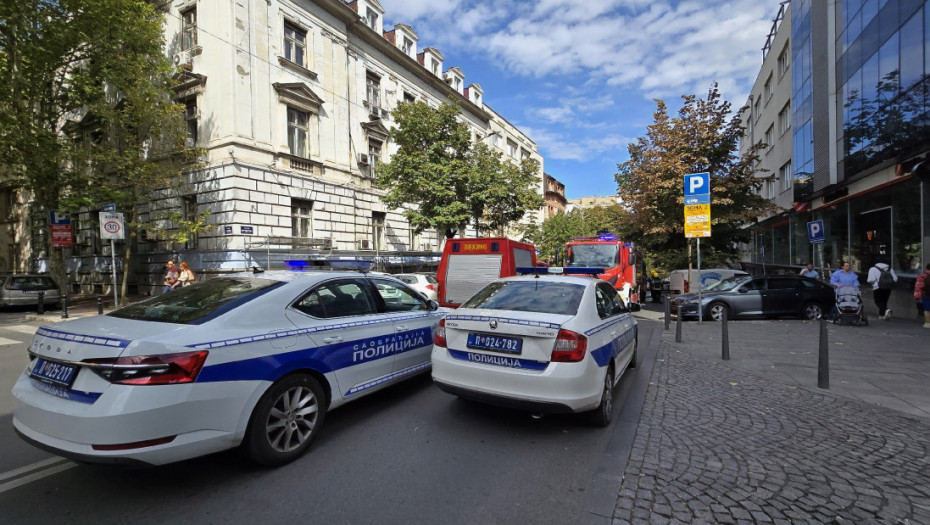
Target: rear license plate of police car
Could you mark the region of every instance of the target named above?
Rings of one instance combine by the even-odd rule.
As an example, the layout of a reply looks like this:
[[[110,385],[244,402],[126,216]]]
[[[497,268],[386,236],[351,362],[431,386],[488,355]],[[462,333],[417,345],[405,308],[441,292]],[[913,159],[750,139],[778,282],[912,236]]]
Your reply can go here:
[[[68,388],[70,388],[76,377],[78,368],[74,365],[59,363],[41,358],[37,358],[37,361],[31,372],[31,377],[50,383]]]
[[[471,348],[481,349],[494,351],[513,354],[519,354],[522,350],[522,339],[502,336],[472,333],[468,333],[467,346]]]

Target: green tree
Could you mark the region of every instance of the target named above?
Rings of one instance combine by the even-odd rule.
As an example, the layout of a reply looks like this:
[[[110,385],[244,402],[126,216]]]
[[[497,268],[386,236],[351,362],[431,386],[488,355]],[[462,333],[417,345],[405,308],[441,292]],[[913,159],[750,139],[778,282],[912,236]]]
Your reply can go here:
[[[392,115],[399,126],[391,131],[391,139],[400,147],[389,162],[381,164],[375,169],[376,185],[387,191],[382,201],[389,206],[405,209],[404,214],[417,234],[430,228],[443,231],[447,238],[454,237],[472,223],[479,232],[483,225],[487,230],[498,231],[524,216],[527,210],[541,206],[542,201],[536,192],[538,163],[526,160],[518,166],[501,160],[501,155],[480,142],[472,145],[468,126],[459,120],[460,110],[454,103],[445,103],[435,109],[424,102],[400,103]]]
[[[0,3],[0,158],[8,184],[32,194],[34,207],[40,210],[68,210],[112,201],[130,212],[129,223],[137,226],[137,204],[152,197],[153,191],[170,188],[177,182],[182,164],[192,159],[191,150],[184,145],[183,107],[172,102],[173,69],[164,53],[164,14],[149,0],[26,0]],[[59,283],[65,280],[62,252],[49,246],[35,248],[48,252],[50,270]]]
[[[540,181],[538,175],[539,163],[533,159],[523,159],[519,165],[502,160],[502,153],[489,147],[481,141],[472,146],[468,157],[470,166],[473,168],[469,196],[469,206],[477,235],[484,231],[500,235],[508,225],[521,219],[527,210],[540,208],[543,204],[542,196],[536,191]]]
[[[619,165],[615,176],[624,206],[629,210],[629,235],[650,258],[663,268],[687,267],[687,240],[684,236],[684,174],[710,172],[712,237],[702,239],[702,261],[708,265],[724,263],[737,255],[736,243],[749,241],[749,230],[744,228],[775,207],[757,193],[763,181],[757,177],[758,145],[740,157],[737,146],[744,129],[738,112],[728,119],[732,106],[721,99],[715,83],[705,100],[690,94],[682,97],[684,102],[676,117],[669,116],[665,102],[658,99],[653,123],[649,125],[645,135],[629,146],[629,160]]]

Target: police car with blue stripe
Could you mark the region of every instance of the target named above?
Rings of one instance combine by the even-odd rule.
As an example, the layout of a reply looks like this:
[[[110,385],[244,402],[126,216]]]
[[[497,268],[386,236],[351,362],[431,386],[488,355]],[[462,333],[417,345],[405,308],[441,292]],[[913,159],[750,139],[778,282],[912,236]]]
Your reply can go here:
[[[584,276],[604,273],[600,268],[553,268],[518,268],[517,272],[537,275],[503,278],[491,283],[441,320],[435,334],[432,355],[432,374],[435,385],[448,393],[488,403],[542,413],[570,413],[587,412],[597,426],[609,426],[613,410],[613,390],[625,370],[636,365],[637,341],[637,322],[614,288],[604,280]]]
[[[137,462],[158,465],[241,446],[246,455],[261,465],[280,465],[300,456],[320,431],[327,411],[429,369],[433,330],[445,310],[394,278],[355,272],[274,272],[239,274],[204,281],[102,315],[39,328],[29,348],[31,362],[12,389],[17,402],[13,421],[16,432],[30,443],[63,456],[86,462]]]

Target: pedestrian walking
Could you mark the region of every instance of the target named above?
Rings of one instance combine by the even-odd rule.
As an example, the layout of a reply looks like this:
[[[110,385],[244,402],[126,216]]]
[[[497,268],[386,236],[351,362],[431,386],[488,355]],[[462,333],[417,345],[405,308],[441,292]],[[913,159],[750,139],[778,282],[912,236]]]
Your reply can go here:
[[[196,278],[194,273],[189,267],[188,262],[181,262],[179,266],[180,266],[180,273],[178,279],[181,287],[188,286],[194,282]]]
[[[892,310],[888,308],[888,304],[891,292],[898,278],[893,269],[886,263],[878,262],[870,268],[867,277],[867,283],[871,284],[873,289],[873,299],[879,311],[879,317],[886,320],[891,318]]]
[[[820,276],[818,272],[814,268],[813,263],[808,263],[805,268],[801,270],[799,274],[800,276],[814,279],[818,279]]]
[[[930,328],[930,264],[927,264],[924,272],[919,275],[916,281],[914,293],[914,297],[923,307],[924,322],[923,327],[926,328]]]
[[[832,273],[830,279],[830,283],[835,289],[839,286],[852,286],[859,287],[858,275],[851,271],[851,266],[848,261],[842,263],[841,269],[838,270]]]
[[[176,266],[176,261],[172,259],[167,261],[165,268],[166,268],[166,272],[164,280],[163,294],[169,292],[179,286],[179,280],[180,274],[179,270]]]

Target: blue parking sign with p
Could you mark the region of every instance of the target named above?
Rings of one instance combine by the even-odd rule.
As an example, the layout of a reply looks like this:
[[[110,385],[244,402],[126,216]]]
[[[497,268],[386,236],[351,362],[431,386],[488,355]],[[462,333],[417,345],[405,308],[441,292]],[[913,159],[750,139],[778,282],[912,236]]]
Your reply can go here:
[[[820,220],[807,222],[807,226],[809,235],[809,239],[810,243],[814,244],[819,243],[823,243],[825,239],[823,220]]]
[[[705,194],[710,194],[709,183],[709,173],[703,173],[688,174],[684,176],[684,195],[686,196]]]

